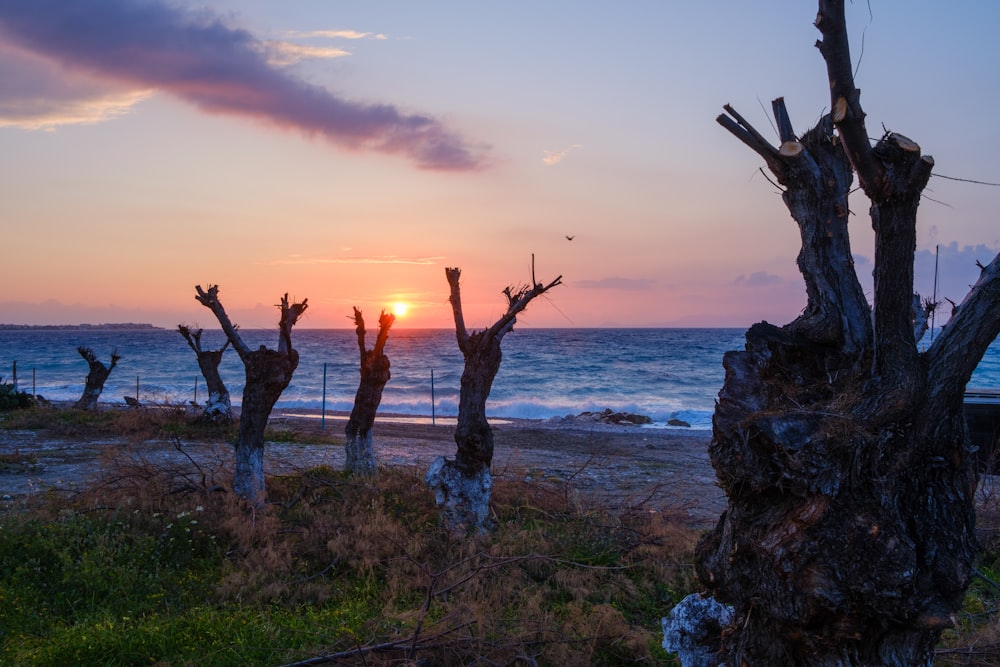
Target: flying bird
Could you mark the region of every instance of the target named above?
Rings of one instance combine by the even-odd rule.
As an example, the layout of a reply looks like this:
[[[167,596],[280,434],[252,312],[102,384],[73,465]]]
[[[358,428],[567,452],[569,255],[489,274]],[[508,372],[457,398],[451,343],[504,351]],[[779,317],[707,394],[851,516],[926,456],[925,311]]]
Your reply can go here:
[[[566,235],[565,237],[568,241],[572,241],[575,237],[575,235]]]

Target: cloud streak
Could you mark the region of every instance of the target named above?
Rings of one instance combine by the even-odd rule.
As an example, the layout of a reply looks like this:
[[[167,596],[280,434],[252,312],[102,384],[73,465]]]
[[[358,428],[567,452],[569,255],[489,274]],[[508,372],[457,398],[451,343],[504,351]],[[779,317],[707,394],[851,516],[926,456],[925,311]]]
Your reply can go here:
[[[322,258],[296,257],[265,262],[269,265],[321,265],[344,264],[398,264],[421,265],[434,265],[444,258],[439,256],[429,257],[403,257],[391,256],[370,257]]]
[[[571,146],[559,151],[554,151],[544,150],[545,156],[541,159],[547,166],[553,166],[563,161],[572,150],[583,147],[581,144],[572,144]]]
[[[738,285],[752,287],[765,287],[782,283],[783,281],[781,277],[764,271],[757,271],[748,276],[745,274],[740,274],[733,282],[734,285]]]
[[[236,115],[322,137],[342,149],[403,155],[425,170],[473,170],[485,165],[485,147],[472,145],[435,118],[426,115],[406,113],[389,104],[368,104],[348,100],[297,78],[272,63],[288,59],[289,54],[239,28],[231,27],[215,14],[182,10],[155,0],[34,0],[30,2],[0,0],[0,36],[9,44],[59,64],[68,74],[83,74],[102,81],[141,90],[156,89],[177,96],[210,113]]]
[[[592,289],[603,289],[627,291],[641,291],[650,289],[654,286],[655,281],[651,279],[635,279],[620,277],[609,277],[597,280],[592,279],[576,281],[574,285],[581,288]]]

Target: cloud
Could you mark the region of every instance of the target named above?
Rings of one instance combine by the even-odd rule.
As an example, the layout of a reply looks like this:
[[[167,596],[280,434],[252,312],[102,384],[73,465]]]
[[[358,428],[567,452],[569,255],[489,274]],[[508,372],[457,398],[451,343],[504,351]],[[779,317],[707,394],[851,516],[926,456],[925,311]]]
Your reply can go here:
[[[541,160],[547,165],[552,166],[561,162],[568,154],[568,153],[577,148],[581,148],[582,144],[574,144],[560,151],[554,151],[544,150],[545,156]]]
[[[265,262],[269,265],[319,265],[342,264],[399,264],[422,265],[434,265],[444,258],[440,256],[430,257],[400,257],[391,256],[373,257],[320,258],[296,257]]]
[[[64,125],[89,124],[103,122],[128,113],[135,105],[151,96],[153,91],[120,86],[85,77],[69,76],[57,65],[38,57],[4,48],[0,46],[0,127],[16,127],[32,130],[51,130]]]
[[[307,59],[329,59],[349,56],[350,52],[340,48],[303,45],[285,41],[271,41],[266,43],[270,52],[268,63],[275,66],[288,66]]]
[[[240,116],[322,137],[342,149],[374,151],[406,156],[421,168],[439,170],[470,170],[485,166],[485,147],[472,145],[435,118],[420,114],[406,113],[389,104],[372,104],[350,101],[293,76],[269,62],[273,58],[281,60],[280,50],[242,29],[228,26],[217,14],[181,10],[157,0],[144,1],[128,0],[34,0],[27,2],[0,0],[0,34],[7,43],[61,65],[67,75],[81,74],[109,85],[134,90],[157,89],[186,100],[207,112]]]
[[[744,274],[739,275],[732,283],[736,285],[743,285],[751,287],[760,287],[773,285],[782,283],[783,279],[779,276],[762,271],[752,273],[748,277]]]
[[[618,277],[609,277],[597,280],[583,280],[574,282],[574,286],[589,289],[605,289],[627,291],[639,291],[651,289],[656,281],[649,279],[634,279]]]
[[[380,33],[364,32],[342,29],[331,29],[329,30],[297,31],[286,31],[284,34],[291,38],[317,38],[340,39],[346,39],[350,40],[365,39],[386,40],[387,36]]]

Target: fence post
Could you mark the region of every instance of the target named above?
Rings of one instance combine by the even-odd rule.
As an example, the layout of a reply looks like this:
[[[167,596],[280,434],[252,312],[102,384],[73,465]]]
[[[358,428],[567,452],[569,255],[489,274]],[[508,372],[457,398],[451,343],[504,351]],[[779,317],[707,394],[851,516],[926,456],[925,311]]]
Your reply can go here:
[[[435,410],[435,402],[434,379],[434,372],[431,368],[431,409],[432,425],[436,425]]]
[[[198,376],[196,375],[194,379],[194,395],[193,402],[194,406],[197,406],[197,402],[198,382]]]
[[[325,432],[325,413],[326,395],[327,373],[327,363],[323,363],[323,380],[322,389],[321,412],[321,432]]]

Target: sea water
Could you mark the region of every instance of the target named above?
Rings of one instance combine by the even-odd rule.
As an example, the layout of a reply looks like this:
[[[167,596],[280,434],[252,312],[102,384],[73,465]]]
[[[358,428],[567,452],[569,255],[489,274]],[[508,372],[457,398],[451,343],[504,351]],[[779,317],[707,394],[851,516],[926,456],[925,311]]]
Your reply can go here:
[[[724,380],[723,353],[744,348],[744,329],[522,329],[508,333],[502,341],[503,359],[487,403],[488,417],[543,419],[608,409],[650,416],[655,426],[666,427],[669,420],[681,420],[696,429],[710,429],[715,400]],[[122,404],[125,396],[137,397],[141,403],[182,404],[195,400],[203,402],[207,395],[194,352],[175,329],[87,329],[0,329],[0,375],[6,383],[12,381],[16,363],[18,388],[55,401],[76,401],[82,393],[89,367],[77,351],[78,345],[92,348],[101,362],[107,364],[114,349],[121,357],[106,383],[101,401]],[[380,414],[456,416],[463,360],[453,329],[392,329],[385,351],[391,362],[391,378],[384,390]],[[321,330],[299,329],[291,333],[301,360],[290,384],[276,406],[350,412],[360,377],[360,349],[353,329]],[[969,384],[970,388],[1000,388],[1000,343],[992,344]],[[244,382],[243,364],[230,346],[225,353],[219,370],[231,393],[234,405],[239,405]],[[276,330],[241,330],[241,336],[252,349],[262,345],[277,349]],[[202,339],[203,349],[218,349],[225,341],[220,330],[205,330]],[[369,332],[367,347],[374,345],[375,330]]]

